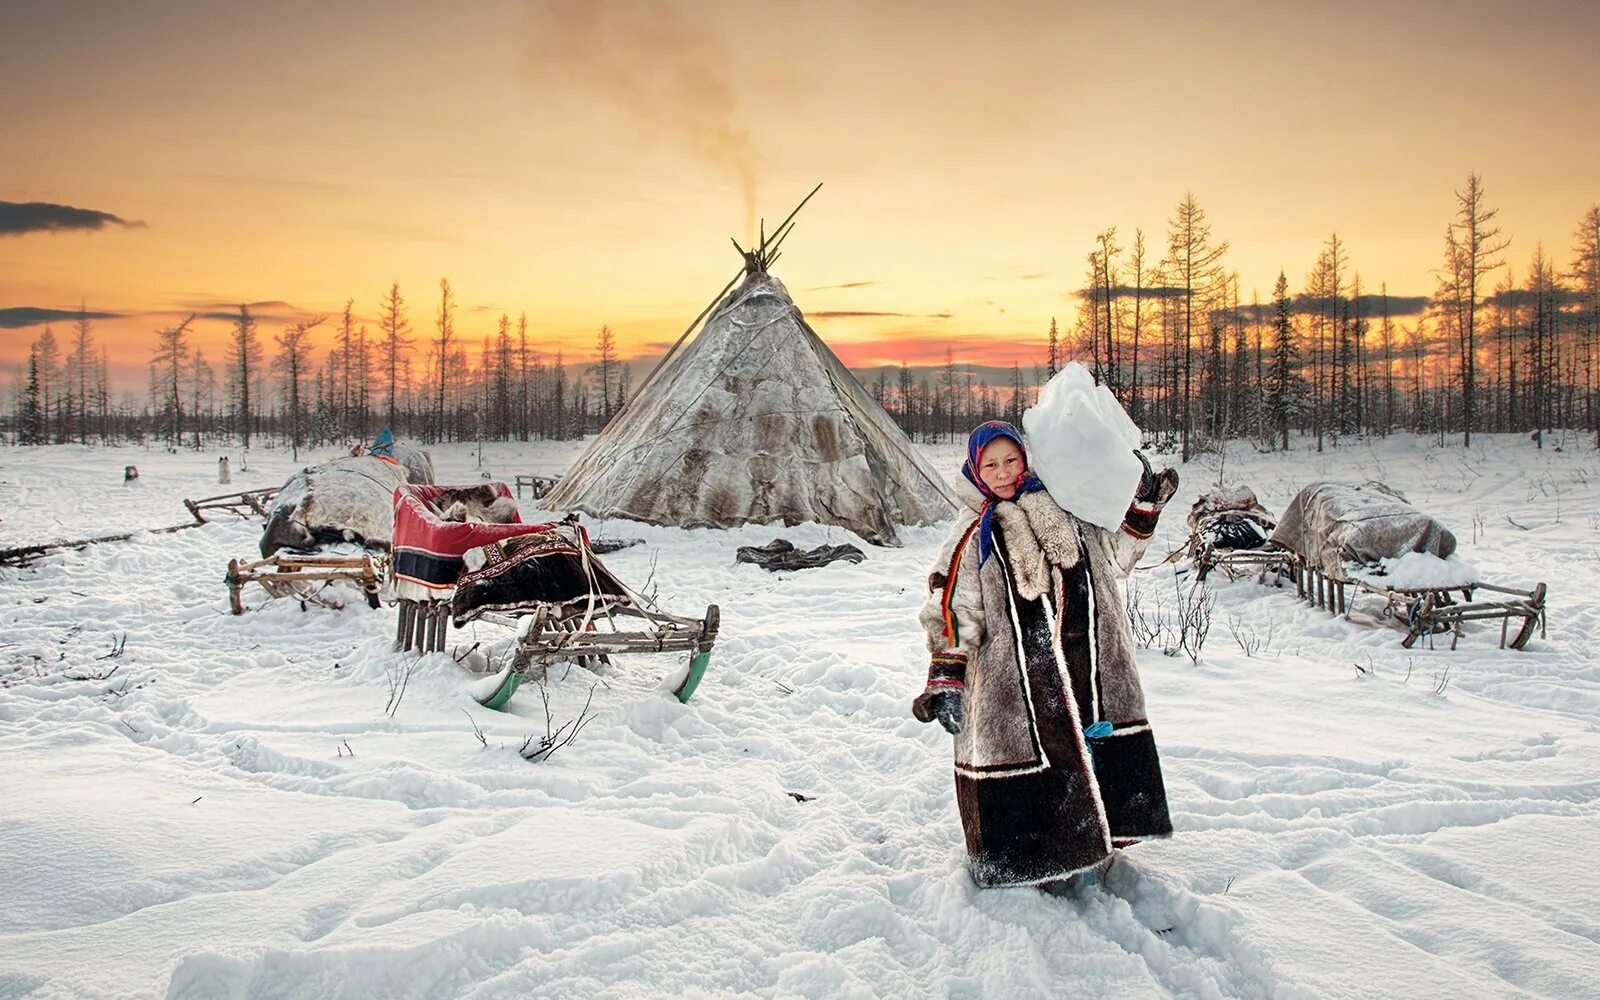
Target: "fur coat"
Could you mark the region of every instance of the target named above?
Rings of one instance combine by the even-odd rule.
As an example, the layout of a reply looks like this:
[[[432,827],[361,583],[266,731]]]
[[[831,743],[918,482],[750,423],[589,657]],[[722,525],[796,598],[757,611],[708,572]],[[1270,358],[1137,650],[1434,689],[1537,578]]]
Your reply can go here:
[[[1171,835],[1171,826],[1157,753],[1135,665],[1135,647],[1119,585],[1145,549],[1164,500],[1135,504],[1117,533],[1080,520],[1059,507],[1047,492],[1029,493],[994,505],[994,551],[981,565],[975,525],[984,499],[969,483],[957,483],[964,509],[929,578],[929,596],[920,614],[932,658],[927,686],[912,708],[920,720],[932,719],[930,699],[942,691],[957,691],[963,698],[964,722],[954,741],[956,791],[973,876],[980,885],[1025,885],[1058,879],[1103,862],[1116,844]]]

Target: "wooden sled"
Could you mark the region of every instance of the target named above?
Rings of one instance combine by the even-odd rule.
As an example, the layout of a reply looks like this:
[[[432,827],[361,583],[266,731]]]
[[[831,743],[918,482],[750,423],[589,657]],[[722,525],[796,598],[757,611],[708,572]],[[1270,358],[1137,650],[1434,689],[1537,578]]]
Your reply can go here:
[[[223,511],[241,517],[258,516],[264,520],[268,518],[268,504],[279,491],[278,487],[269,488],[204,498],[197,500],[186,499],[182,502],[198,523],[208,523],[204,511]]]
[[[559,607],[546,605],[515,613],[487,612],[478,619],[520,630],[523,618],[532,615],[532,624],[520,634],[512,660],[498,686],[478,699],[488,708],[502,708],[526,678],[542,679],[552,663],[571,662],[595,671],[611,664],[610,655],[629,653],[688,652],[690,657],[687,673],[674,685],[672,694],[681,702],[688,702],[705,674],[720,625],[720,608],[710,604],[703,619],[686,618],[634,605],[630,602],[608,604],[603,614],[611,629],[585,626],[586,605]],[[635,631],[618,628],[616,618],[637,619],[642,623]]]
[[[558,482],[558,477],[543,476],[532,474],[516,474],[514,480],[516,496],[521,497],[525,488],[531,493],[533,499],[541,499],[550,493]]]
[[[305,603],[314,603],[327,607],[341,607],[323,596],[323,592],[332,582],[344,580],[358,584],[363,590],[368,605],[375,609],[380,606],[379,591],[383,559],[367,555],[355,556],[299,555],[278,553],[268,558],[249,562],[230,559],[227,576],[232,614],[239,615],[244,611],[242,590],[250,582],[258,583],[274,598],[292,597]]]
[[[1218,549],[1206,538],[1198,534],[1191,535],[1189,547],[1190,557],[1196,569],[1196,581],[1204,581],[1213,570],[1221,571],[1230,582],[1254,574],[1259,582],[1265,582],[1269,572],[1275,574],[1281,579],[1291,575],[1291,565],[1295,558],[1292,552],[1270,541],[1255,549]]]
[[[611,655],[634,653],[689,652],[689,670],[672,691],[681,703],[689,700],[705,674],[720,625],[720,608],[712,604],[701,619],[678,616],[636,604],[631,598],[597,600],[592,609],[587,602],[571,602],[561,605],[531,602],[526,608],[482,613],[476,620],[508,628],[519,634],[510,666],[504,671],[500,686],[478,698],[486,707],[501,709],[526,678],[541,679],[551,663],[571,662],[595,671],[611,665]],[[398,648],[426,653],[446,651],[450,617],[450,602],[400,600],[396,640]]]
[[[688,670],[673,683],[673,695],[687,702],[704,675],[720,624],[719,608],[709,605],[704,618],[683,617],[664,612],[650,599],[630,589],[595,557],[596,546],[573,514],[559,522],[541,524],[444,521],[436,506],[457,487],[434,486],[397,489],[393,572],[398,609],[395,647],[425,654],[447,650],[452,622],[485,622],[512,629],[518,634],[508,666],[474,684],[473,696],[488,707],[502,708],[526,677],[542,678],[551,662],[571,662],[595,671],[610,665],[610,656],[628,653],[688,652]],[[574,576],[557,585],[537,574],[518,579],[517,566],[540,566],[545,558],[568,561]],[[482,584],[504,587],[492,599],[462,607],[462,588],[472,589]],[[466,572],[466,556],[477,549],[500,568]],[[509,498],[508,486],[487,484],[492,493]]]
[[[1279,581],[1288,576],[1292,552],[1270,539],[1278,522],[1248,487],[1218,485],[1196,499],[1186,519],[1191,531],[1185,544],[1198,581],[1204,581],[1213,570],[1221,570],[1230,582],[1254,574],[1260,582],[1265,582],[1268,571],[1276,573]]]
[[[1304,557],[1294,552],[1290,572],[1295,579],[1298,596],[1332,613],[1350,619],[1350,590],[1385,598],[1387,612],[1407,629],[1401,645],[1410,649],[1420,638],[1450,632],[1450,649],[1456,649],[1465,621],[1500,621],[1500,648],[1523,649],[1537,630],[1541,638],[1545,636],[1547,586],[1541,582],[1528,591],[1479,582],[1450,587],[1399,587],[1384,585],[1380,579],[1347,572],[1332,576],[1312,566]],[[1502,598],[1478,599],[1479,590]],[[1516,632],[1511,632],[1512,622],[1517,622]]]

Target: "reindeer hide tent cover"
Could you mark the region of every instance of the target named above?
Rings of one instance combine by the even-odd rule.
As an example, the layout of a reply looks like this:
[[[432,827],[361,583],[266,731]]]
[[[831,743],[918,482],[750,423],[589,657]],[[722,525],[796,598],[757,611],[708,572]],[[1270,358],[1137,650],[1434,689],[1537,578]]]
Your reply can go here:
[[[846,527],[872,543],[898,545],[896,524],[931,524],[953,515],[950,488],[808,324],[782,284],[761,266],[751,265],[741,285],[719,304],[696,339],[665,361],[588,448],[545,501],[546,508],[687,527],[724,527],[781,520],[788,525],[809,521]]]

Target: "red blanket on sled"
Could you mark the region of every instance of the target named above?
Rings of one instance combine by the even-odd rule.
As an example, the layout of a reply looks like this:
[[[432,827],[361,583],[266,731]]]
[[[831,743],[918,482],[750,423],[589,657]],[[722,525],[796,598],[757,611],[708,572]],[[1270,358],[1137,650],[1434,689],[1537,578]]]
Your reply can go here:
[[[394,515],[393,562],[397,598],[417,600],[449,600],[464,567],[463,555],[474,548],[516,536],[552,531],[556,524],[522,522],[518,513],[512,523],[445,520],[440,513],[458,501],[482,507],[499,498],[513,499],[506,483],[494,482],[472,486],[402,485],[393,491]]]

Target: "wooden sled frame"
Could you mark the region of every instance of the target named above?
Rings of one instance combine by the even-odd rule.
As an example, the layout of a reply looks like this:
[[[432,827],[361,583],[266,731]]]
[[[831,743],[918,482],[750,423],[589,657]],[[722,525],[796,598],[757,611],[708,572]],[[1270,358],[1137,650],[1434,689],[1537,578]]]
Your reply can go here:
[[[1529,591],[1480,582],[1458,587],[1388,587],[1370,579],[1346,575],[1331,575],[1313,567],[1300,553],[1291,553],[1293,559],[1290,569],[1300,597],[1333,614],[1342,614],[1349,621],[1350,606],[1347,588],[1385,598],[1388,612],[1406,626],[1407,632],[1400,645],[1409,649],[1424,635],[1431,636],[1447,631],[1451,633],[1450,649],[1455,650],[1465,622],[1485,620],[1501,622],[1500,648],[1523,649],[1532,638],[1536,626],[1541,639],[1546,635],[1546,584],[1539,582]],[[1505,596],[1501,599],[1475,599],[1477,590]],[[1515,634],[1510,632],[1511,621],[1521,619]]]
[[[183,503],[198,523],[207,523],[207,519],[202,512],[222,510],[240,517],[260,516],[264,521],[269,517],[268,505],[279,491],[278,487],[268,488],[204,498],[198,500],[184,499]]]
[[[704,675],[720,626],[720,607],[709,605],[703,618],[689,618],[639,606],[627,598],[610,598],[589,603],[586,599],[558,604],[531,601],[526,607],[483,613],[475,620],[512,629],[519,634],[509,668],[499,688],[480,701],[489,708],[502,708],[526,678],[541,679],[552,662],[571,661],[592,670],[609,665],[612,654],[688,651],[691,655],[689,672],[673,692],[680,702],[689,701]],[[449,624],[449,602],[401,600],[395,645],[404,650],[415,649],[423,653],[445,651]],[[642,627],[630,630],[619,627],[619,619],[636,619]],[[611,629],[595,627],[604,621]]]
[[[1196,581],[1204,581],[1212,570],[1220,570],[1230,582],[1252,574],[1256,575],[1259,582],[1264,582],[1269,572],[1276,573],[1280,579],[1292,576],[1291,565],[1295,558],[1295,554],[1270,540],[1257,549],[1218,549],[1196,532],[1190,543],[1190,558],[1196,568]]]
[[[262,560],[243,562],[237,559],[230,560],[226,577],[232,614],[243,614],[242,590],[249,582],[259,583],[272,598],[292,597],[301,601],[336,608],[320,594],[333,581],[346,580],[356,583],[362,588],[368,605],[375,609],[380,607],[380,587],[383,559],[370,554],[355,556],[301,555],[278,553]]]

